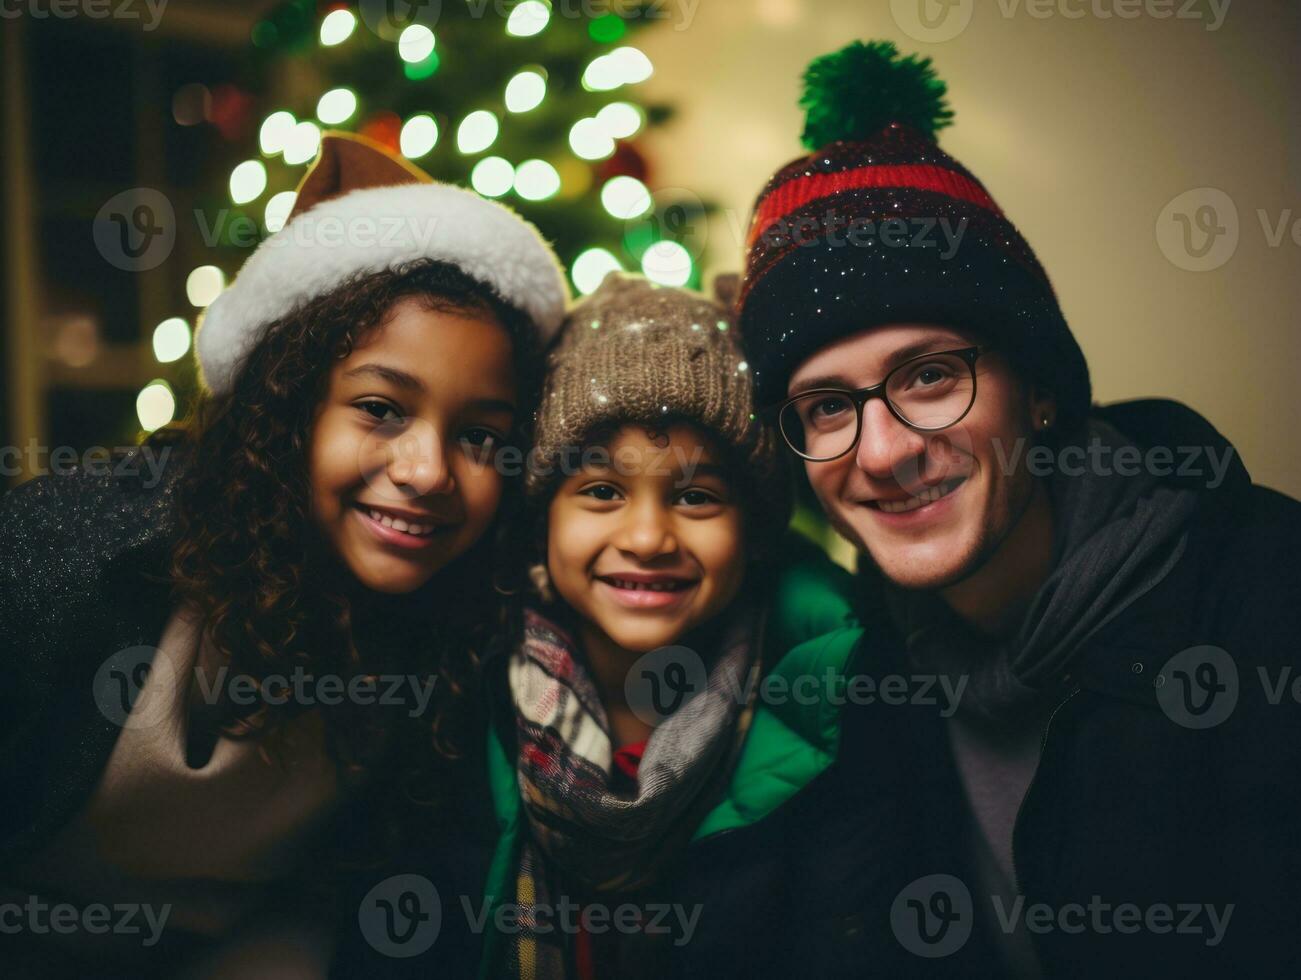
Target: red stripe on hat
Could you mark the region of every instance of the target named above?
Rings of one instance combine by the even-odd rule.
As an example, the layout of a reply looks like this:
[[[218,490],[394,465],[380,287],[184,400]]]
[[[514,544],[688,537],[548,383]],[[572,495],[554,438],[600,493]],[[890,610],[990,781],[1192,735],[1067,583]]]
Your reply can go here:
[[[748,248],[775,223],[815,200],[859,188],[910,188],[936,192],[967,201],[1002,216],[1001,209],[978,182],[959,173],[932,164],[908,164],[904,165],[871,165],[838,172],[805,176],[788,181],[769,193],[756,212],[747,241]]]

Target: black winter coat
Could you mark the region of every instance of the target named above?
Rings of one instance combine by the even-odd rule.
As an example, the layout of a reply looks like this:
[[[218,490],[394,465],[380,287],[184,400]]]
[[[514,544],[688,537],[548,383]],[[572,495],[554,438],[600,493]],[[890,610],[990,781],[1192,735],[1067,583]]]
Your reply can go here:
[[[1170,477],[1203,493],[1184,553],[1168,577],[1090,639],[1072,663],[1070,691],[1046,724],[1041,761],[1015,824],[1013,858],[1026,909],[1041,905],[1033,938],[1044,978],[1296,976],[1301,954],[1301,504],[1255,484],[1235,455],[1226,480],[1213,491],[1192,477]],[[677,972],[689,977],[1000,977],[1006,975],[986,931],[995,912],[967,861],[968,809],[938,708],[877,703],[845,707],[838,761],[776,816],[781,819],[723,836],[712,853],[696,853],[689,880],[696,898],[728,913],[706,915]],[[1229,446],[1197,413],[1171,401],[1120,403],[1099,413],[1140,447]],[[876,676],[910,673],[901,638],[893,630],[878,583],[863,575],[865,634],[855,669]],[[945,910],[965,911],[971,933],[947,955],[928,959],[908,951],[899,936],[916,936],[919,909],[939,950]],[[943,874],[960,880],[971,895],[936,899],[933,887],[911,908],[900,891],[920,878]],[[1205,908],[1209,903],[1223,920],[1219,942]]]

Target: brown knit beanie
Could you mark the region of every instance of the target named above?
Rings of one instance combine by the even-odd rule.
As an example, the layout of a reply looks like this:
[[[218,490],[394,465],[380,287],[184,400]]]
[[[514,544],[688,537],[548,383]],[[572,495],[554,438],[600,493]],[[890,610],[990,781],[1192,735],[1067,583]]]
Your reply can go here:
[[[765,521],[776,520],[783,528],[789,516],[789,479],[771,431],[756,417],[750,371],[740,344],[730,306],[685,289],[658,286],[641,277],[612,272],[592,295],[573,308],[562,326],[559,339],[548,355],[547,373],[535,430],[535,447],[525,486],[533,499],[545,498],[566,475],[564,468],[576,464],[582,447],[599,429],[628,423],[654,424],[685,420],[716,437],[746,471],[746,488],[753,488],[752,504],[762,504]],[[735,276],[715,285],[719,292],[735,287]]]

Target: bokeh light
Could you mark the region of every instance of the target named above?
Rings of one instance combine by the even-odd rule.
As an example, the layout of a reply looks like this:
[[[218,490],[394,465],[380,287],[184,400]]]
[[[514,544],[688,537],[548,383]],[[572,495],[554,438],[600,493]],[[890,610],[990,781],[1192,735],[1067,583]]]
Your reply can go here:
[[[404,156],[410,159],[422,157],[431,151],[437,143],[438,131],[436,121],[429,114],[419,114],[412,117],[403,125],[399,138],[399,147]]]
[[[589,295],[598,288],[609,272],[622,270],[623,266],[615,256],[605,248],[593,247],[582,252],[573,262],[571,268],[571,277],[576,288],[584,295]]]
[[[470,176],[471,184],[475,191],[486,197],[492,198],[501,197],[510,191],[515,181],[515,168],[509,161],[499,156],[491,156],[480,160],[473,169]]]
[[[179,317],[173,317],[163,321],[157,325],[153,333],[152,344],[155,357],[160,363],[170,363],[178,360],[190,350],[191,330],[187,321]]]

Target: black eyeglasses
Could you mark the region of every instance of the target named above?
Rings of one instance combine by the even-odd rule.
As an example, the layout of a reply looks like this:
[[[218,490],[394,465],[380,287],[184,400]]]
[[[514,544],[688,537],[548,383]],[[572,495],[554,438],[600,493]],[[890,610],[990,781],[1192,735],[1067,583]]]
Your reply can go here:
[[[813,389],[793,396],[775,407],[779,429],[791,450],[806,460],[820,462],[834,460],[850,452],[859,441],[864,403],[875,398],[883,399],[892,415],[906,426],[919,431],[938,431],[958,423],[968,414],[976,398],[976,360],[990,348],[972,347],[920,355],[901,362],[879,384],[855,390],[832,388]]]

